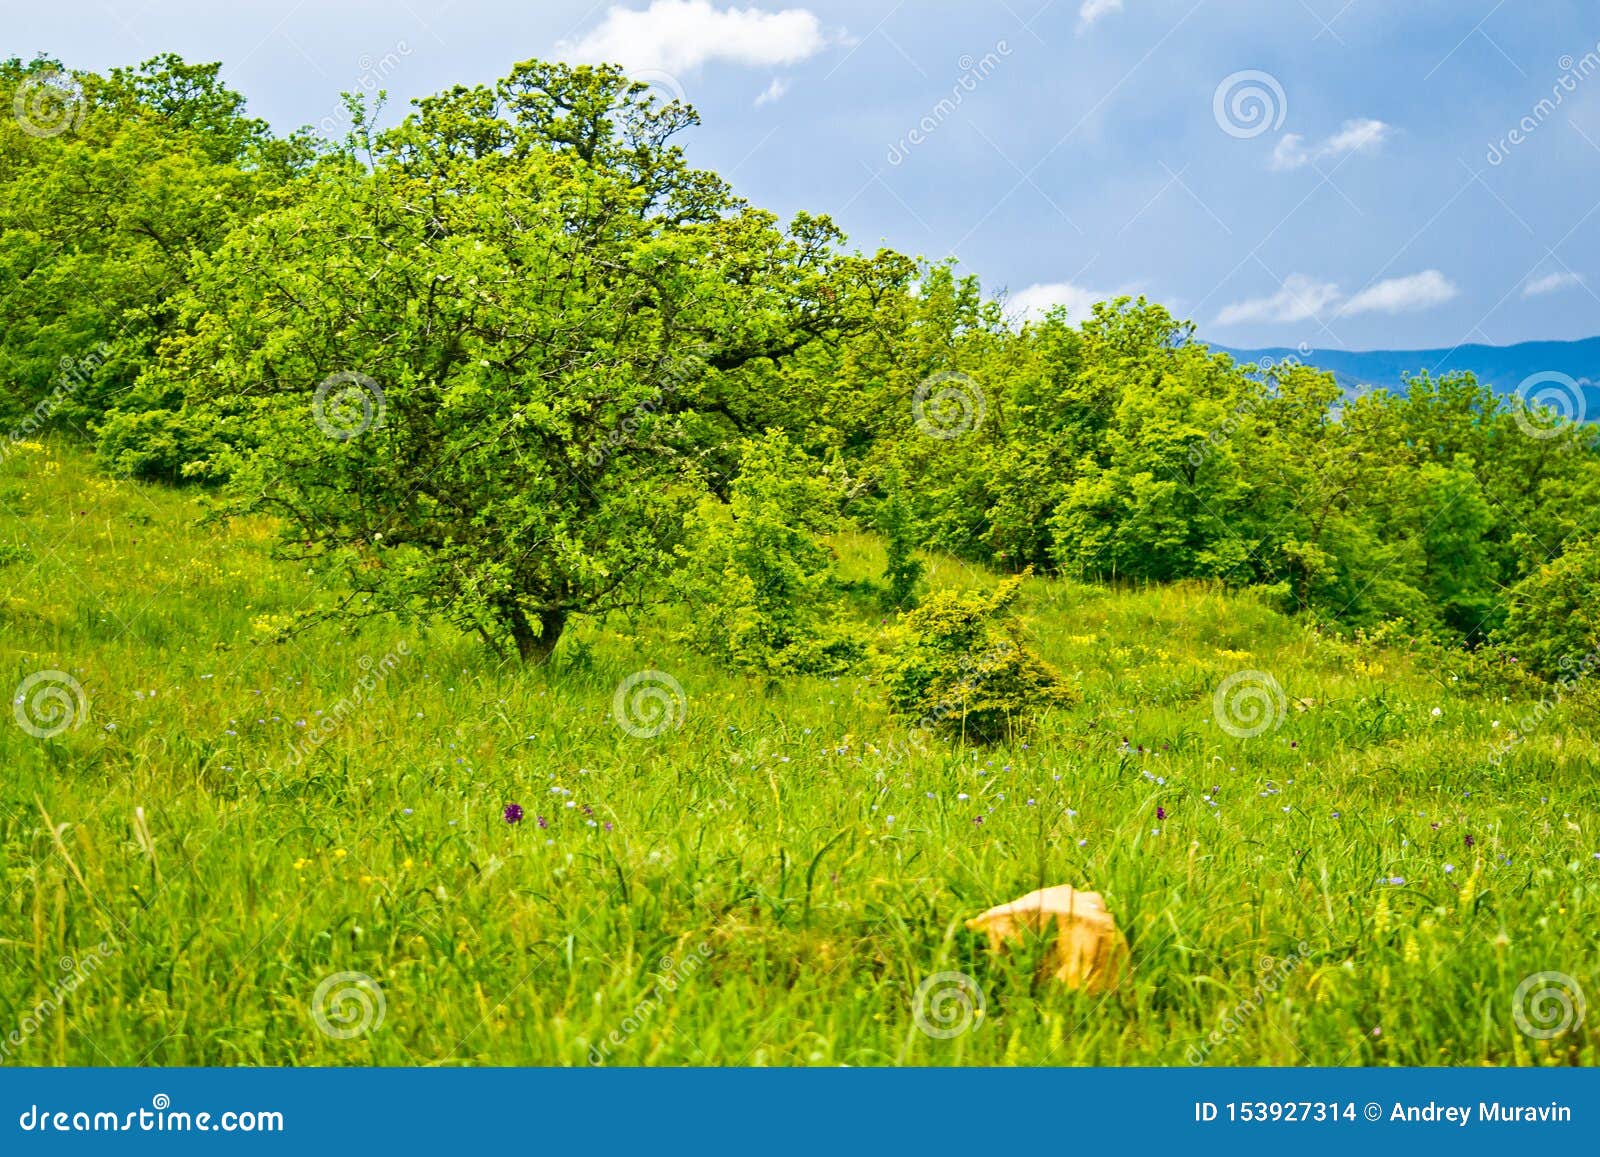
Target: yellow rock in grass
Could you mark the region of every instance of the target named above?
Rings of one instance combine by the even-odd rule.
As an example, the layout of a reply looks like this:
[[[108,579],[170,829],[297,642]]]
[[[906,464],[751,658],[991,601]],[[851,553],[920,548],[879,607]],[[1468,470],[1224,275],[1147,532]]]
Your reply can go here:
[[[1006,941],[1023,940],[1025,932],[1048,935],[1053,924],[1056,938],[1044,965],[1060,983],[1093,993],[1116,989],[1128,965],[1127,943],[1098,892],[1080,891],[1066,884],[1037,890],[1008,903],[994,907],[965,923],[970,930],[986,932],[991,950],[998,951]]]

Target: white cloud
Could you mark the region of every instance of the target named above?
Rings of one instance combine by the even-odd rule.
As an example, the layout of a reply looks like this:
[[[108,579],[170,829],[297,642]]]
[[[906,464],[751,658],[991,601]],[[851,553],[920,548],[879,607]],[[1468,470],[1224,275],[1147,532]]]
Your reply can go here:
[[[1091,315],[1093,305],[1117,295],[1086,288],[1066,282],[1032,284],[1007,295],[1006,304],[1009,310],[1020,314],[1024,320],[1039,320],[1055,305],[1066,305],[1070,319],[1079,323]]]
[[[754,105],[758,107],[762,105],[774,102],[782,98],[789,88],[788,80],[775,77],[763,92],[757,96]]]
[[[752,67],[773,67],[794,64],[818,54],[835,39],[825,31],[817,15],[802,7],[770,12],[756,7],[719,9],[709,0],[653,0],[643,11],[611,6],[599,25],[575,41],[560,41],[555,49],[563,59],[579,62],[620,64],[625,70],[658,69],[671,73],[692,71],[710,62],[725,61]]]
[[[1534,297],[1570,288],[1582,287],[1586,282],[1582,275],[1572,272],[1558,271],[1529,281],[1523,286],[1522,297]]]
[[[1392,126],[1374,118],[1346,120],[1338,132],[1317,144],[1309,146],[1301,134],[1285,133],[1279,140],[1273,154],[1271,167],[1280,170],[1297,169],[1317,160],[1332,159],[1351,152],[1376,151],[1393,134]]]
[[[1083,0],[1079,9],[1079,28],[1080,32],[1086,29],[1103,16],[1122,11],[1125,0]]]
[[[1458,289],[1439,270],[1427,270],[1413,275],[1380,281],[1347,300],[1338,311],[1341,317],[1370,312],[1395,313],[1424,309],[1446,303],[1458,295]]]
[[[1220,311],[1216,323],[1222,325],[1256,322],[1292,323],[1312,319],[1339,298],[1339,289],[1335,283],[1321,282],[1302,274],[1292,274],[1284,280],[1279,291],[1271,296],[1249,299],[1228,305]]]

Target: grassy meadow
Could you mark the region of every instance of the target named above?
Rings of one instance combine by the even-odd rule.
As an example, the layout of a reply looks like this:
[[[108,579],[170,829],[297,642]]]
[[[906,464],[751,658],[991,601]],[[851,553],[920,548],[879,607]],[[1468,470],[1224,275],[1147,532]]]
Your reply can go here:
[[[676,643],[672,617],[579,621],[543,670],[496,662],[476,640],[446,629],[374,618],[359,635],[324,627],[275,643],[273,632],[318,594],[302,574],[270,558],[267,524],[204,525],[201,494],[107,479],[80,450],[52,444],[17,447],[0,466],[0,655],[7,692],[39,671],[67,672],[81,689],[45,707],[73,715],[65,730],[41,738],[25,693],[0,722],[0,1049],[5,1063],[28,1065],[1184,1065],[1590,1064],[1598,1059],[1592,1024],[1546,1036],[1552,972],[1600,992],[1600,840],[1592,708],[1562,702],[1499,760],[1490,757],[1534,699],[1397,651],[1330,640],[1250,599],[1201,584],[1130,591],[1030,579],[1022,610],[1037,651],[1083,688],[1083,705],[1049,715],[1024,743],[989,750],[910,740],[870,677],[765,681],[722,673]],[[964,920],[1044,884],[1100,890],[1130,943],[1131,975],[1116,992],[1089,996],[1036,979],[1032,948],[994,956]],[[1220,727],[1213,692],[1236,672],[1267,673],[1282,691],[1261,734],[1241,739]],[[952,1032],[923,1032],[914,1013],[919,986],[938,973],[964,974]],[[870,578],[883,566],[876,540],[848,534],[833,541],[848,574]],[[617,688],[637,671],[665,672],[683,691],[640,706]],[[993,585],[999,577],[929,558],[931,585]],[[618,723],[666,706],[666,730]]]

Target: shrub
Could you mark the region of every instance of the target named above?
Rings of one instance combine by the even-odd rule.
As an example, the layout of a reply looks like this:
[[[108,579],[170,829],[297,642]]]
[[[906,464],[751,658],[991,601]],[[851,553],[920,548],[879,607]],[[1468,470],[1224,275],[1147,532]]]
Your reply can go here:
[[[786,436],[773,430],[764,438],[743,443],[740,471],[726,504],[706,497],[690,521],[684,569],[675,580],[693,610],[687,640],[727,668],[774,675],[836,673],[864,655],[864,648],[850,625],[839,622],[844,612],[831,551],[816,536],[836,528],[839,496],[809,458],[790,444]]]
[[[1593,601],[1593,592],[1600,583],[1600,541],[1592,537],[1573,543],[1564,553],[1533,572],[1513,587],[1506,624],[1499,637],[1529,670],[1546,679],[1556,680],[1589,673],[1595,665],[1595,655],[1600,646],[1600,611]]]
[[[887,658],[890,707],[898,714],[915,719],[917,727],[983,743],[1000,742],[1026,728],[1037,714],[1052,707],[1073,705],[1082,695],[1026,647],[1022,638],[1022,625],[1012,610],[1029,570],[1002,583],[993,593],[936,592],[920,608],[905,615],[901,623],[908,636]]]
[[[885,610],[906,610],[917,605],[916,589],[924,573],[924,565],[914,552],[914,539],[910,512],[896,487],[884,500],[878,516],[878,527],[886,538],[886,559],[881,600]]]

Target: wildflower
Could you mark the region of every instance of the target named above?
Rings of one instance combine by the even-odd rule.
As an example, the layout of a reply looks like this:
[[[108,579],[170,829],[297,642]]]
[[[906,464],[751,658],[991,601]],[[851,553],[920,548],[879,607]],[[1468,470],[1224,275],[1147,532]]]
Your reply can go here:
[[[1435,718],[1442,716],[1442,709],[1436,706],[1432,708],[1430,714]]]
[[[1455,869],[1453,864],[1446,863],[1443,867],[1443,871],[1447,874],[1453,873]]]
[[[1476,842],[1475,837],[1469,834],[1464,837],[1464,846],[1470,848],[1474,846]]]
[[[503,815],[505,822],[509,824],[517,824],[524,818],[524,809],[519,805],[515,803],[509,803],[504,808]]]
[[[548,822],[543,815],[538,815],[536,818],[537,825],[540,829],[544,829],[548,827]]]
[[[608,832],[613,831],[613,823],[610,821],[605,821],[603,824],[603,829]]]
[[[1156,816],[1159,822],[1166,819],[1166,814],[1164,807],[1158,805],[1156,812]]]

